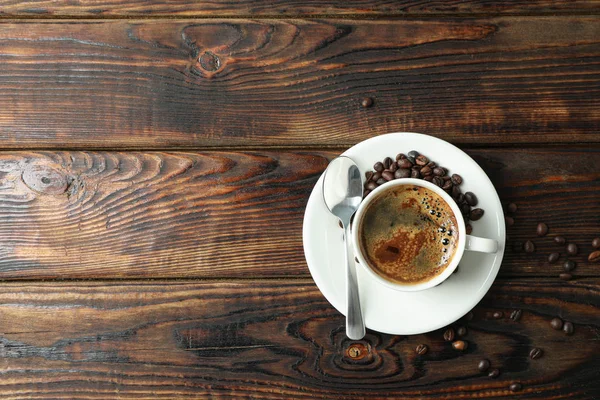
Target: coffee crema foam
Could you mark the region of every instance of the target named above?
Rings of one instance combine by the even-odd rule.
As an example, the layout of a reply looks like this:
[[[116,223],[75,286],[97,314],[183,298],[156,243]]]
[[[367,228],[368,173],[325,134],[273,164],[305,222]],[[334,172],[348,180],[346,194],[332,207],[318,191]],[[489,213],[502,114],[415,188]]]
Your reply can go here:
[[[362,252],[372,269],[387,280],[404,284],[414,284],[427,281],[440,274],[450,263],[458,245],[458,224],[450,206],[436,193],[426,188],[410,185],[401,185],[383,193],[373,200],[364,213],[361,223],[360,243]]]

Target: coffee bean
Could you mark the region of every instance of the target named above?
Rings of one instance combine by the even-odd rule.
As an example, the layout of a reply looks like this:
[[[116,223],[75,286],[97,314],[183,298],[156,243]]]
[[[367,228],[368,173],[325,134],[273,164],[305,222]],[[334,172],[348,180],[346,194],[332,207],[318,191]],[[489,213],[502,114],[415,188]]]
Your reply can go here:
[[[420,178],[420,174],[418,170],[412,170],[411,173],[411,178],[419,179]]]
[[[530,351],[529,355],[532,360],[535,360],[541,358],[543,355],[543,350],[539,348],[534,348]]]
[[[410,168],[413,170],[420,171],[422,167],[418,165],[414,165]]]
[[[506,226],[510,226],[509,227],[514,225],[514,219],[511,217],[507,217],[509,216],[505,217],[505,222]]]
[[[481,372],[486,372],[489,368],[491,364],[490,361],[486,359],[482,359],[478,364],[478,370]]]
[[[415,161],[418,165],[423,166],[424,166],[429,162],[428,158],[423,155],[418,155],[420,156],[415,157]]]
[[[452,192],[451,190],[452,197],[456,200],[457,200],[461,193],[461,191],[459,187],[455,185],[455,186],[452,187]]]
[[[393,162],[393,161],[390,157],[386,157],[383,162],[384,168],[387,169],[390,167]]]
[[[388,170],[384,170],[382,174],[382,178],[386,180],[386,181],[390,181],[394,179],[394,174]]]
[[[451,176],[451,180],[453,184],[458,185],[460,185],[462,182],[462,177],[460,175],[456,174],[452,174]]]
[[[363,198],[367,196],[371,191],[372,190],[367,190],[369,189],[365,190],[363,194]]]
[[[472,232],[472,226],[470,224],[466,224],[466,232],[467,234],[471,234]]]
[[[371,191],[377,188],[379,186],[373,181],[369,181],[366,186],[366,190],[367,189]]]
[[[554,242],[557,244],[561,245],[565,244],[566,240],[564,237],[560,236],[556,236],[555,238],[554,236]]]
[[[428,176],[424,176],[422,179],[429,182],[432,182],[433,178],[433,176],[431,175],[426,175]]]
[[[568,335],[572,335],[574,331],[574,325],[570,322],[565,322],[562,329],[563,329],[563,332]]]
[[[412,150],[408,152],[407,156],[415,158],[419,156],[420,154],[416,150]]]
[[[367,97],[361,100],[361,106],[364,108],[370,108],[373,104],[374,102],[372,98],[371,97]]]
[[[400,153],[396,155],[396,161],[400,160],[401,159],[405,159],[406,157],[406,155],[402,153]]]
[[[402,168],[409,169],[414,165],[407,159],[403,159],[397,162],[399,168]]]
[[[537,235],[541,237],[546,236],[546,235],[548,232],[548,226],[544,223],[543,222],[538,224],[536,229]]]
[[[567,272],[569,272],[575,269],[576,268],[576,264],[575,262],[571,260],[567,260],[563,265],[563,269]]]
[[[371,179],[374,181],[375,181],[379,180],[382,176],[381,172],[375,172],[372,177]]]
[[[529,240],[525,242],[524,246],[525,252],[530,253],[534,252],[535,250],[535,246],[533,242]]]
[[[548,262],[550,263],[554,263],[559,259],[560,255],[561,254],[554,252],[556,253],[551,253],[548,257]]]
[[[471,311],[470,311],[462,318],[466,321],[470,321],[473,320],[474,316],[474,313]]]
[[[567,253],[570,255],[575,255],[578,253],[578,249],[577,245],[573,243],[569,243],[567,246]]]
[[[518,309],[511,312],[510,319],[516,322],[519,321],[522,315],[522,310],[520,309]]]
[[[492,316],[495,319],[502,319],[503,317],[503,312],[499,311],[497,311],[493,313]]]
[[[453,341],[455,337],[455,333],[453,328],[449,327],[451,328],[446,329],[446,330],[443,335],[444,340],[447,341]]]
[[[443,185],[442,188],[447,191],[451,190],[451,189],[453,185],[451,181],[450,180],[446,181]]]
[[[379,162],[378,162],[374,164],[373,169],[378,172],[380,172],[384,170],[385,169],[383,163]]]
[[[468,347],[468,342],[462,340],[458,340],[452,343],[452,347],[457,350],[462,351],[466,350]]]
[[[596,249],[600,248],[600,237],[597,237],[592,240],[592,246],[595,250]]]
[[[500,373],[499,369],[493,369],[488,373],[488,377],[493,378],[499,377]]]
[[[428,350],[428,346],[424,344],[419,344],[416,348],[415,350],[417,354],[422,355],[426,354]]]
[[[437,164],[435,162],[431,161],[430,160],[427,164],[427,166],[431,168],[432,170],[437,167]]]
[[[563,280],[567,281],[572,279],[572,275],[569,273],[560,273],[559,276],[560,279]]]
[[[445,175],[446,171],[445,172],[444,168],[437,166],[439,167],[434,168],[433,170],[433,174],[437,176],[441,176]]]
[[[467,328],[463,326],[462,326],[457,329],[457,334],[459,337],[463,337],[466,336],[467,332]]]
[[[383,177],[379,179],[375,182],[379,185],[381,185],[387,182]]]
[[[521,384],[517,382],[510,385],[509,388],[512,392],[516,392],[522,390],[522,384]]]
[[[588,261],[592,262],[596,262],[600,261],[600,251],[597,250],[589,254],[588,259]]]
[[[476,208],[470,211],[470,219],[474,221],[476,221],[480,219],[484,214],[484,210],[480,208]]]
[[[460,207],[461,211],[464,217],[465,216],[469,216],[472,212],[469,205],[467,204],[462,204]]]
[[[367,171],[365,174],[366,181],[368,182],[372,178],[374,173],[371,171]]]
[[[432,173],[432,169],[430,167],[426,166],[424,166],[420,171],[421,174],[425,176],[427,175],[431,175]]]
[[[464,194],[462,193],[460,193],[456,200],[458,204],[468,204],[468,202],[467,202]]]
[[[472,206],[476,206],[478,204],[478,200],[476,196],[473,192],[466,192],[465,194],[465,198],[468,204]]]
[[[444,182],[442,178],[438,176],[434,176],[432,181],[436,186],[441,187],[443,186]]]
[[[407,178],[411,176],[411,171],[408,169],[400,168],[402,169],[398,169],[394,174],[394,177],[397,179],[403,178]]]
[[[389,170],[390,172],[394,173],[398,168],[398,166],[396,162],[394,162],[390,165]]]
[[[557,318],[553,318],[550,323],[551,327],[556,330],[560,330],[563,326],[563,322],[560,318],[556,317]]]
[[[516,212],[518,208],[516,204],[514,203],[510,203],[508,206],[508,208],[509,212],[514,214]]]

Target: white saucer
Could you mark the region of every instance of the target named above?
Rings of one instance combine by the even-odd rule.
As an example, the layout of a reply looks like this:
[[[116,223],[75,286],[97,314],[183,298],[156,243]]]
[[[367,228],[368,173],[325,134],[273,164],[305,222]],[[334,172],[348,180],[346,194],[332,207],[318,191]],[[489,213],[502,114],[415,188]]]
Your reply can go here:
[[[372,330],[392,334],[417,334],[432,331],[453,323],[472,309],[482,298],[490,288],[499,270],[505,247],[505,228],[503,211],[500,200],[491,181],[475,161],[462,151],[449,143],[431,136],[413,133],[392,133],[371,138],[354,146],[342,154],[355,160],[364,177],[365,171],[371,170],[374,163],[388,157],[395,158],[397,153],[417,150],[432,160],[449,169],[449,173],[457,173],[463,177],[462,192],[473,191],[479,199],[478,207],[485,209],[485,215],[478,221],[471,222],[474,235],[498,240],[499,249],[496,254],[465,252],[458,271],[438,287],[418,292],[401,292],[386,287],[371,278],[361,265],[357,263],[360,297],[366,326]],[[330,214],[323,201],[321,176],[313,190],[307,204],[303,226],[303,242],[305,255],[310,272],[315,282],[327,300],[344,315],[346,310],[345,289],[345,268],[343,258],[343,231],[339,228],[337,218]]]

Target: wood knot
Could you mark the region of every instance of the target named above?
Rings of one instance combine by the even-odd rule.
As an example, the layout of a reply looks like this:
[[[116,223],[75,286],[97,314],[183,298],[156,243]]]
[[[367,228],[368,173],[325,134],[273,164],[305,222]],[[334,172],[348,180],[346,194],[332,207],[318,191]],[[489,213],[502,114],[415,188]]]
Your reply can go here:
[[[199,62],[202,68],[207,71],[213,72],[219,69],[221,65],[221,61],[220,61],[219,57],[211,52],[207,51],[199,57]]]
[[[34,165],[27,168],[22,175],[23,182],[31,189],[40,193],[52,195],[59,195],[63,193],[67,190],[68,184],[66,176],[61,171],[47,166],[38,165]]]
[[[346,350],[346,356],[353,360],[357,361],[363,359],[369,355],[369,351],[368,346],[363,343],[359,342],[351,342],[348,346]]]

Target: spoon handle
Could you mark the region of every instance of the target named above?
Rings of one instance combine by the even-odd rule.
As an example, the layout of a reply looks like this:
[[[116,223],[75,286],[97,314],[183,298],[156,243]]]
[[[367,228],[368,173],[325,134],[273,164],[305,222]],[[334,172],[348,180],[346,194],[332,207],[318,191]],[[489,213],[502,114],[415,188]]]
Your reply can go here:
[[[345,253],[346,269],[346,285],[347,303],[346,326],[346,333],[349,338],[353,340],[357,340],[362,339],[365,335],[365,327],[360,304],[356,267],[354,261],[352,245],[350,239],[350,232],[349,223],[346,223],[344,230]]]

